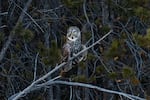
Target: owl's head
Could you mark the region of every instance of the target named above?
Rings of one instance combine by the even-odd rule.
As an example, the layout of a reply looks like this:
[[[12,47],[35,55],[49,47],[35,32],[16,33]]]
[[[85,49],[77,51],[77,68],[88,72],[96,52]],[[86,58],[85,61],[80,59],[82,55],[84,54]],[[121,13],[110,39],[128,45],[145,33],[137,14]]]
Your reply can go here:
[[[75,26],[72,26],[68,28],[67,33],[67,38],[68,40],[73,42],[79,39],[81,39],[81,33],[79,28]]]

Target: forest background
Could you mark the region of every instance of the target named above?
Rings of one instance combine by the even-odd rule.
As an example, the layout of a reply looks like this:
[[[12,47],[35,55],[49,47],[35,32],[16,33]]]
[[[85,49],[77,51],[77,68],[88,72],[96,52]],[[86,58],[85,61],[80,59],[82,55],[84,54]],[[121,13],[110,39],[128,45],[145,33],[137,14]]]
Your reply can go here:
[[[0,0],[0,100],[44,100],[111,100],[139,100],[150,99],[150,0]],[[69,26],[75,26],[79,27],[82,33],[82,43],[88,47],[104,36],[111,30],[113,31],[98,43],[88,50],[88,54],[87,59],[74,66],[72,70],[68,72],[63,77],[60,73],[61,57],[62,59],[61,50],[64,43],[65,43],[67,30]]]

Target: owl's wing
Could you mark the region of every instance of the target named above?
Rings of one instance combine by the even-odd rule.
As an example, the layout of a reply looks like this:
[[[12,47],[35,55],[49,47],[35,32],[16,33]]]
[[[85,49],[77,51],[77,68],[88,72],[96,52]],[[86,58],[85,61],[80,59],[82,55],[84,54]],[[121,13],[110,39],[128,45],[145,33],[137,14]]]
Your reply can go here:
[[[67,43],[65,44],[64,45],[62,49],[63,62],[64,61],[68,61],[69,57],[70,59],[71,50],[71,46]]]
[[[63,63],[65,61],[66,62],[70,59],[71,55],[71,45],[67,43],[65,44],[64,45],[62,51],[63,61],[62,59]],[[66,72],[67,72],[72,69],[72,61],[69,62],[64,66],[63,71]]]

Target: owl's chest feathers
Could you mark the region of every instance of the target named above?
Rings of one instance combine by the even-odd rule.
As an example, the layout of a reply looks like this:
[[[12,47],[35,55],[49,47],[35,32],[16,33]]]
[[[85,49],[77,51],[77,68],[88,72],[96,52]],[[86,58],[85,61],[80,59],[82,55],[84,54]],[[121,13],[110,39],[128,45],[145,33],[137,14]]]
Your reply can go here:
[[[79,41],[75,41],[77,42],[74,42],[70,44],[71,48],[70,47],[71,51],[71,54],[74,54],[72,53],[76,54],[81,51],[81,42]]]

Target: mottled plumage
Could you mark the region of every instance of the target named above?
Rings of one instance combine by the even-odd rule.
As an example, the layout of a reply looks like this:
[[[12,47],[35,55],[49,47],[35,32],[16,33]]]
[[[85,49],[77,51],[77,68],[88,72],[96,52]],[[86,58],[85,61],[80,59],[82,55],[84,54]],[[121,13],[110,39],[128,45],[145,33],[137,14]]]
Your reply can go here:
[[[67,37],[66,42],[63,47],[62,51],[63,61],[67,61],[72,57],[83,49],[86,48],[85,46],[81,44],[81,34],[79,28],[75,26],[71,26],[71,28],[70,26],[67,32]],[[73,60],[68,63],[64,68],[63,71],[67,72],[68,71],[71,69],[73,64],[76,64],[85,59],[86,53],[82,53],[82,54]]]

